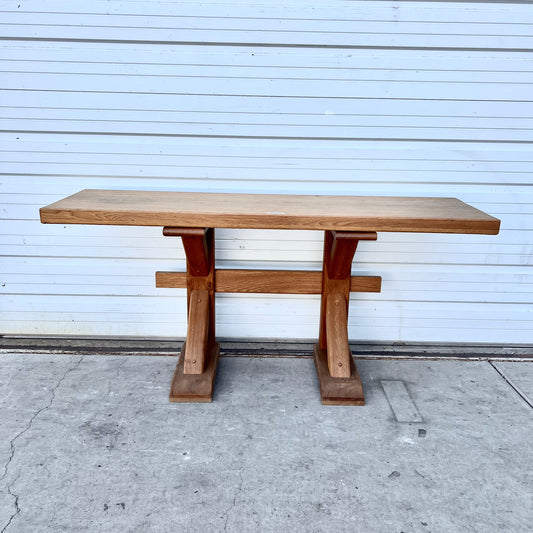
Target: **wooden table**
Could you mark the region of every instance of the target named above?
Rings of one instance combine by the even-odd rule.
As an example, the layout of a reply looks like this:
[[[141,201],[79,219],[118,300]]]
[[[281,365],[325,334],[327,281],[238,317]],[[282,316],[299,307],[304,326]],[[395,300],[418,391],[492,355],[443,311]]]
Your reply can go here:
[[[322,403],[332,405],[363,405],[364,399],[361,381],[349,349],[347,323],[350,292],[381,292],[381,278],[376,276],[351,276],[351,265],[359,240],[376,240],[378,231],[399,232],[498,234],[500,221],[454,198],[367,197],[228,194],[142,191],[85,190],[40,209],[42,223],[108,225],[163,226],[163,236],[181,237],[186,254],[187,272],[156,272],[156,287],[187,288],[188,304],[188,323],[187,336],[171,383],[170,400],[180,402],[211,402],[220,346],[215,339],[215,292],[241,293],[321,294],[321,311],[318,343],[314,350],[314,359],[319,379]],[[279,229],[286,230],[323,230],[325,235],[322,272],[215,269],[215,228]]]

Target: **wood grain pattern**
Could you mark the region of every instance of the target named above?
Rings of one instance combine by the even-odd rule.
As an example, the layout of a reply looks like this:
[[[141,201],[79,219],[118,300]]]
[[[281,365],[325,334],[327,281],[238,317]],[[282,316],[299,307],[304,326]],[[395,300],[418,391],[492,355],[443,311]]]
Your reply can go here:
[[[187,265],[189,273],[196,276],[207,276],[210,270],[208,246],[206,237],[208,230],[205,228],[185,228],[163,227],[163,236],[181,237],[187,258],[188,265]]]
[[[346,300],[348,310],[350,289],[350,277],[348,274],[345,278],[337,279],[333,279],[329,273],[329,269],[332,265],[336,271],[342,270],[349,273],[349,267],[351,267],[352,258],[348,258],[344,253],[343,260],[348,264],[341,267],[332,264],[332,252],[335,239],[335,233],[327,230],[324,234],[324,242],[323,255],[321,303],[319,334],[319,347],[326,350],[328,346],[326,321],[327,303],[330,294],[343,294]]]
[[[314,357],[319,379],[322,403],[332,405],[360,405],[364,403],[362,384],[353,361],[348,341],[348,318],[351,264],[359,239],[373,240],[378,236],[374,233],[357,233],[326,231],[324,235],[323,272],[319,341],[315,348]]]
[[[85,190],[40,209],[41,223],[194,227],[248,228],[362,231],[464,233],[497,234],[499,230],[499,220],[454,198],[438,198],[338,196],[231,194],[144,191]]]
[[[175,228],[164,228],[164,234],[170,236],[178,236],[182,238],[187,261],[186,283],[188,300],[188,321],[187,340],[182,349],[182,353],[173,378],[170,397],[171,401],[211,401],[214,379],[216,372],[219,348],[215,340],[215,295],[214,291],[215,237],[213,228],[195,228],[191,229]]]
[[[186,256],[187,272],[187,294],[188,310],[189,312],[191,294],[196,290],[207,290],[209,294],[209,336],[210,342],[214,342],[215,338],[215,299],[214,286],[215,244],[214,228],[198,230],[196,234],[191,233],[182,238],[184,248]]]
[[[378,235],[374,232],[349,232],[331,231],[332,241],[328,268],[328,272],[331,279],[344,279],[350,276],[352,262],[358,244],[360,240],[376,240]]]
[[[322,294],[322,273],[318,271],[237,270],[227,269],[215,269],[215,292],[222,293],[259,293],[282,294]],[[156,276],[156,288],[187,288],[187,272],[173,272],[157,271]],[[381,276],[350,276],[350,292],[381,292]]]
[[[184,360],[184,354],[187,348],[185,342],[172,379],[169,397],[170,402],[211,402],[212,400],[216,372],[220,351],[219,343],[214,342],[208,348],[204,371],[202,374],[185,374],[183,370]]]
[[[314,348],[314,360],[318,376],[322,405],[354,405],[359,406],[364,405],[364,395],[362,383],[358,372],[352,357],[350,357],[350,377],[346,378],[335,378],[330,376],[327,361],[327,353],[316,344]]]
[[[350,376],[350,365],[351,353],[349,348],[347,327],[348,307],[346,300],[345,295],[341,293],[330,293],[327,299],[326,310],[327,354],[328,368],[331,376],[337,378],[345,378]]]
[[[186,374],[201,374],[204,370],[204,366],[207,350],[209,323],[209,292],[206,290],[193,290],[190,296],[189,307],[187,337],[186,349],[184,355],[184,363],[183,372]]]

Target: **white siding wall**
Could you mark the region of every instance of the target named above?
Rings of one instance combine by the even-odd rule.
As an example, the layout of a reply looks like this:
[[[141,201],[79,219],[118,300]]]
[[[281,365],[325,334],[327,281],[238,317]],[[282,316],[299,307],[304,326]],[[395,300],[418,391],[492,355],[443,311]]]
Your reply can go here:
[[[0,40],[1,260],[1,317],[3,334],[74,335],[185,336],[186,326],[184,291],[154,289],[154,270],[184,269],[184,255],[179,240],[161,237],[160,229],[40,225],[37,208],[84,188],[100,188],[380,195],[455,196],[502,219],[500,236],[380,234],[376,243],[361,243],[353,272],[384,276],[381,295],[354,295],[350,311],[350,338],[365,340],[533,343],[533,184],[533,7],[527,4],[345,1],[212,1],[208,3],[143,1],[13,1],[1,2]],[[218,296],[217,330],[220,337],[314,338],[317,333],[319,301],[317,297]],[[322,236],[317,233],[219,230],[217,245],[218,264],[227,267],[320,268]]]

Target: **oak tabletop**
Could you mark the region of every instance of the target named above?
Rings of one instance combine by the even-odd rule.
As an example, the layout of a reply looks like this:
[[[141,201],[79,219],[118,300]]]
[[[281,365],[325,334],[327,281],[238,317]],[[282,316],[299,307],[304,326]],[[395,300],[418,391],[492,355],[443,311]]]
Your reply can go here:
[[[497,234],[500,226],[499,220],[455,198],[364,196],[295,195],[265,194],[213,193],[161,191],[89,190],[79,192],[40,209],[41,223],[115,225],[271,229],[365,231],[443,233]]]

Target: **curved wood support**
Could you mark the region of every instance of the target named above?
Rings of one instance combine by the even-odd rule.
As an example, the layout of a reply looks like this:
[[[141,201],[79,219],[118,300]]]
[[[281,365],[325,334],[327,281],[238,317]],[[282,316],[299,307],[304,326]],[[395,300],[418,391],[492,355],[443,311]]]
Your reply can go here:
[[[319,380],[322,403],[329,405],[364,405],[364,396],[361,381],[352,357],[348,340],[348,312],[351,281],[351,265],[359,240],[376,240],[377,236],[375,232],[352,232],[326,231],[324,243],[321,312],[319,341],[315,348],[314,358]]]

